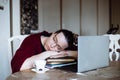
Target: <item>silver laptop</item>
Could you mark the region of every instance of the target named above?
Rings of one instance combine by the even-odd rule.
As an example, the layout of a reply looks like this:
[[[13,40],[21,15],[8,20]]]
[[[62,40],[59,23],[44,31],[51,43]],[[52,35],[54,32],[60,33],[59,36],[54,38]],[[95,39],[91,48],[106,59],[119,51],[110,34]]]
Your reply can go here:
[[[79,36],[78,39],[78,67],[77,65],[78,69],[77,68],[78,72],[79,73],[84,72],[100,68],[104,67],[109,66],[109,38],[106,36]]]

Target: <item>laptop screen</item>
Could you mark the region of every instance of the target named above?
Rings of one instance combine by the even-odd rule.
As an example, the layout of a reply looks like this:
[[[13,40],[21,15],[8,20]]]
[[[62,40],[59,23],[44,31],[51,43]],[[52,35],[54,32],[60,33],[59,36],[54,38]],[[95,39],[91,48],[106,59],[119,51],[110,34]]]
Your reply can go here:
[[[109,65],[109,37],[105,36],[79,36],[78,39],[78,67],[77,65],[78,69],[77,68],[78,72],[77,70],[78,74],[79,72],[83,72],[99,68],[105,67]]]

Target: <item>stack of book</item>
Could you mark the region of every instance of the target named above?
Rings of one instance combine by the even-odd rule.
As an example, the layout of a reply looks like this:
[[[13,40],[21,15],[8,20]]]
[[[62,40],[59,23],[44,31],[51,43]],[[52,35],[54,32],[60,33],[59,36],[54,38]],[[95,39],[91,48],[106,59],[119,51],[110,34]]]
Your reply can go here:
[[[47,62],[46,67],[49,68],[53,68],[67,66],[77,64],[76,59],[72,57],[70,57],[66,56],[68,57],[64,57],[54,58],[50,58],[46,59]]]

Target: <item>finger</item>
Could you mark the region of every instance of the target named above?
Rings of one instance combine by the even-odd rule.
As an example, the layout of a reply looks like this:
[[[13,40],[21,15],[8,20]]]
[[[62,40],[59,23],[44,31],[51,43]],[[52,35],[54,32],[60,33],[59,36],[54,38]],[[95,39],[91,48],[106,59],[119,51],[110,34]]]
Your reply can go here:
[[[55,58],[64,57],[68,56],[65,54],[61,54],[57,55],[54,55],[49,58]]]

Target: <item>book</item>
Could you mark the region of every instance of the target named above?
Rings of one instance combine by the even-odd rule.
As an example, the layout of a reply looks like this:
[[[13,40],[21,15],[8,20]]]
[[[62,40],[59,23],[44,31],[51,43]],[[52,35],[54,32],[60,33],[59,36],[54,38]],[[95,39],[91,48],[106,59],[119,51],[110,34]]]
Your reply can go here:
[[[67,66],[77,64],[77,62],[75,58],[68,56],[64,57],[54,58],[47,58],[46,61],[47,61],[46,66],[48,68],[53,68]]]
[[[46,59],[48,65],[49,64],[59,64],[63,63],[74,62],[76,60],[72,57],[70,57],[66,56],[68,57],[64,57],[54,58],[50,58]]]
[[[77,64],[77,62],[71,62],[67,63],[57,64],[46,64],[46,68],[54,68],[67,66]]]

